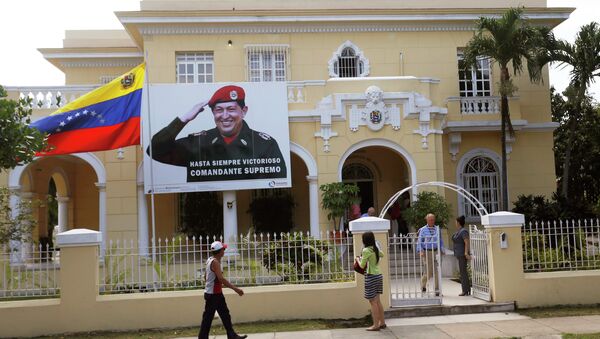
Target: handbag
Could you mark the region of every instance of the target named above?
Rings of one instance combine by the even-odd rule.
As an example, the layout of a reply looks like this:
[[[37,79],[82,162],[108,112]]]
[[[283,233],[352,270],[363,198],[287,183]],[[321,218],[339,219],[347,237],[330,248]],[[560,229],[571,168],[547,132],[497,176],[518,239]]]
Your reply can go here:
[[[366,268],[362,268],[357,260],[355,260],[354,263],[353,267],[354,271],[360,274],[364,275],[367,267],[368,263],[367,264],[365,267]]]

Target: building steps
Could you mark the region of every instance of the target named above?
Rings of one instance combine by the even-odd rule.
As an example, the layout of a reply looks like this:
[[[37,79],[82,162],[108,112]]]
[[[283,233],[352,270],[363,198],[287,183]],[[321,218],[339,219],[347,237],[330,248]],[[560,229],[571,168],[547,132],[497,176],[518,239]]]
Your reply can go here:
[[[388,319],[396,318],[417,317],[433,316],[454,315],[463,314],[484,313],[507,312],[514,312],[515,308],[515,302],[489,302],[491,303],[467,305],[440,305],[418,306],[406,306],[394,308],[385,311],[385,318]]]

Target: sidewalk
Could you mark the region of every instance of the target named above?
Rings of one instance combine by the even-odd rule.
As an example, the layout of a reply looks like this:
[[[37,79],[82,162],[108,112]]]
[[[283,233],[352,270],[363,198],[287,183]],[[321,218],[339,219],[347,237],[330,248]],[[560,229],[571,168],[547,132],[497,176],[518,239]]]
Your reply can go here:
[[[398,338],[421,339],[441,339],[458,338],[463,339],[516,337],[541,339],[560,338],[562,333],[600,333],[600,315],[572,317],[533,319],[513,313],[487,313],[483,314],[476,314],[399,319],[387,319],[387,329],[376,332],[369,332],[362,328],[312,331],[249,334],[247,339],[345,339]],[[213,337],[220,339],[227,339],[224,335]]]

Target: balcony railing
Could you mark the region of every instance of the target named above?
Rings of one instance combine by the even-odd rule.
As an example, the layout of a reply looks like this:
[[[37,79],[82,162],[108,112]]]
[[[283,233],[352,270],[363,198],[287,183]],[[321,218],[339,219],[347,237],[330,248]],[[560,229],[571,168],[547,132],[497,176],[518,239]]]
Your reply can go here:
[[[16,92],[19,98],[23,98],[28,97],[32,99],[31,105],[32,109],[57,109],[98,87],[98,85],[83,85],[81,86],[48,86],[8,87],[5,89],[9,92]]]
[[[494,96],[487,97],[460,97],[460,104],[461,114],[469,115],[492,114],[496,114],[500,113],[500,97]]]
[[[14,93],[13,97],[23,98],[28,97],[32,99],[31,106],[32,109],[57,109],[85,94],[99,87],[99,85],[84,85],[80,86],[30,86],[6,87],[6,91]],[[302,103],[306,102],[305,90],[305,86],[324,85],[319,82],[312,81],[294,81],[288,83],[288,103]]]

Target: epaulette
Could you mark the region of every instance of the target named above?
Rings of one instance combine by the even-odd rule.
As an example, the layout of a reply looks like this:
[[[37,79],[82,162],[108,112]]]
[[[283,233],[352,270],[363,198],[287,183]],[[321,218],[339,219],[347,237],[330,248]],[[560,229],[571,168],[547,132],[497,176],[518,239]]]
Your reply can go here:
[[[263,132],[258,132],[258,135],[265,140],[271,140],[272,138],[271,136]]]
[[[190,134],[189,136],[203,136],[207,135],[207,131],[206,130],[202,130],[202,131]]]

